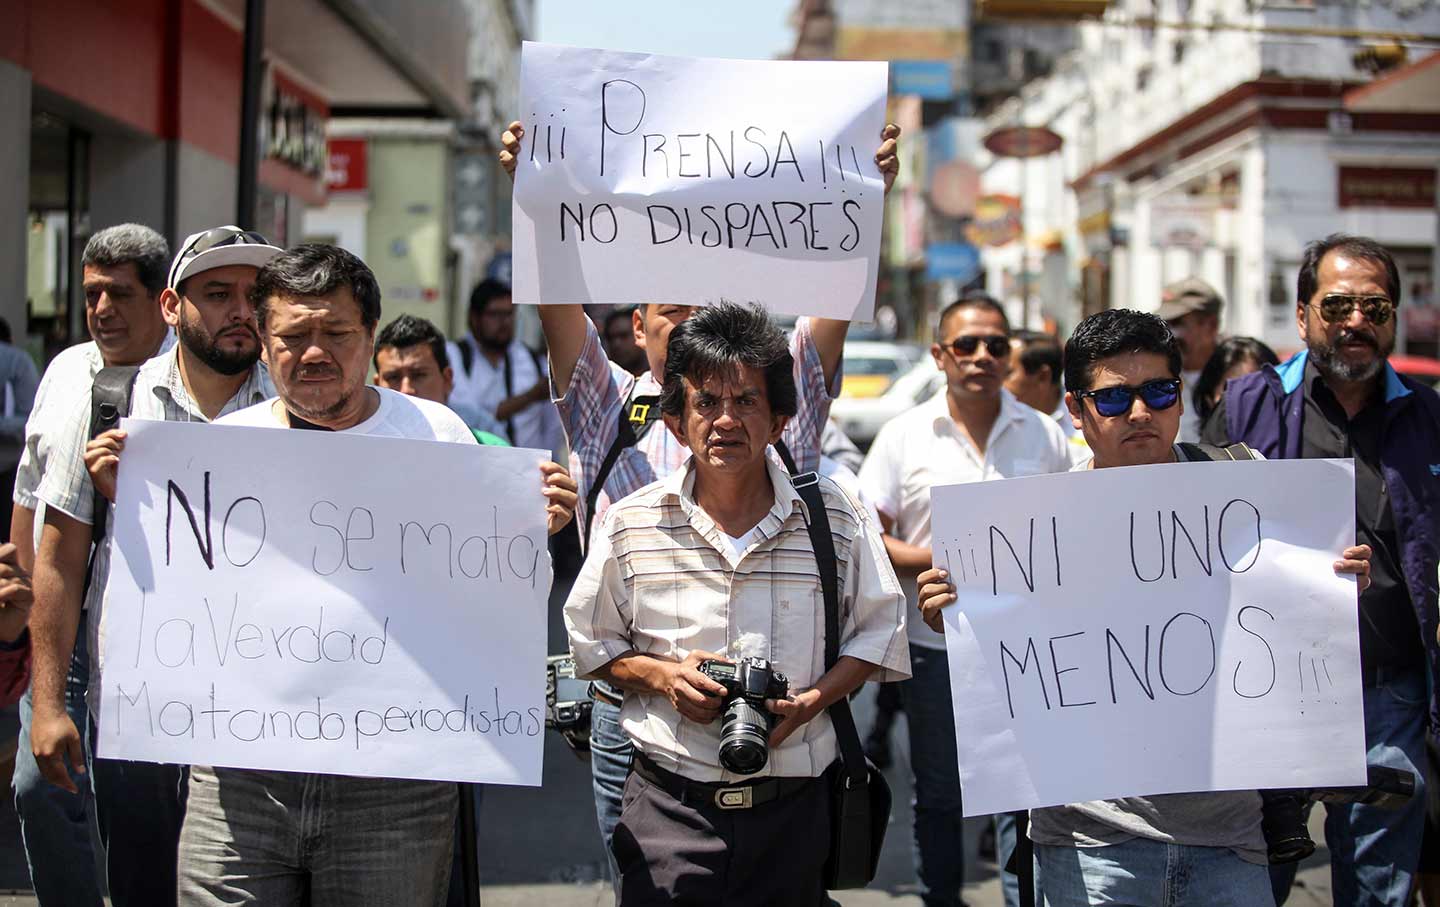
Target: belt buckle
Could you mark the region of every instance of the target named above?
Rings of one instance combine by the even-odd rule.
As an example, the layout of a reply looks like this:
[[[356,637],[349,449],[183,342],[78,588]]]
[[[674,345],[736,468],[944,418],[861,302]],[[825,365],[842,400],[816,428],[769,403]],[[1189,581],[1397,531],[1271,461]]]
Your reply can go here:
[[[728,810],[752,808],[753,804],[752,786],[722,788],[717,790],[714,796],[714,803],[718,808]]]

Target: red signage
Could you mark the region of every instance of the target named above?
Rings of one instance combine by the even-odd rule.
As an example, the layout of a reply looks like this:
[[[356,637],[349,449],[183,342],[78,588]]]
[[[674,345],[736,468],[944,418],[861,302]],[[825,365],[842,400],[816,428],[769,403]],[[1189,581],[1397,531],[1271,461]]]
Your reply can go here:
[[[326,176],[327,191],[334,192],[363,191],[368,187],[367,178],[367,141],[363,139],[330,139],[328,142]]]
[[[1026,158],[1045,156],[1059,150],[1063,143],[1062,138],[1052,130],[1042,127],[1028,127],[1015,126],[996,129],[982,140],[986,148],[999,157]]]
[[[1339,207],[1373,207],[1430,209],[1436,206],[1436,168],[1379,168],[1348,166],[1341,165],[1338,176]]]

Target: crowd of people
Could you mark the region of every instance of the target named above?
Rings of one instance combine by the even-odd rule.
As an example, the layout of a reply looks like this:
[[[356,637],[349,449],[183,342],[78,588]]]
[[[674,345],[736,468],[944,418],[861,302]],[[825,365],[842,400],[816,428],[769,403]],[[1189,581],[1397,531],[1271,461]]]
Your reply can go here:
[[[950,577],[931,563],[931,487],[1111,467],[1222,459],[1354,457],[1357,544],[1335,553],[1335,572],[1356,575],[1368,762],[1413,772],[1418,792],[1402,810],[1330,804],[1325,821],[1336,905],[1407,907],[1422,889],[1434,907],[1439,856],[1430,773],[1437,725],[1440,396],[1388,366],[1402,290],[1392,255],[1364,237],[1333,235],[1308,246],[1295,295],[1299,353],[1282,364],[1263,342],[1221,335],[1221,296],[1194,278],[1166,288],[1153,313],[1118,308],[1086,318],[1066,339],[1012,328],[1003,304],[970,292],[938,312],[930,353],[945,382],[934,397],[887,423],[863,458],[827,418],[842,379],[847,321],[802,317],[788,336],[759,305],[719,301],[700,308],[644,301],[594,320],[578,305],[542,305],[543,355],[517,340],[509,288],[488,279],[473,290],[464,338],[408,314],[382,325],[380,290],[369,268],[348,251],[315,243],[282,250],[258,234],[226,225],[188,237],[174,256],[154,230],[130,223],[96,232],[81,260],[90,342],[63,351],[27,391],[22,368],[0,365],[30,409],[18,442],[9,544],[0,549],[0,694],[20,699],[22,739],[13,784],[28,866],[41,905],[101,905],[89,824],[99,827],[111,904],[462,904],[457,843],[461,799],[453,783],[134,762],[96,757],[94,707],[103,657],[110,514],[126,433],[100,420],[102,400],[131,417],[569,451],[567,465],[545,462],[535,506],[552,534],[575,532],[585,558],[563,609],[576,675],[592,682],[589,747],[597,822],[618,904],[827,905],[832,881],[857,875],[836,863],[837,802],[858,737],[847,703],[866,683],[878,684],[882,705],[867,748],[888,762],[889,721],[904,712],[914,795],[914,865],[925,905],[961,905],[965,848],[954,708],[940,612],[958,601]],[[1054,907],[1107,903],[1155,907],[1253,907],[1285,902],[1294,864],[1269,866],[1258,790],[1128,796],[995,818],[1007,906],[1038,896]],[[888,189],[897,171],[898,128],[887,126],[873,160]],[[502,165],[513,174],[523,129],[516,122],[503,137]]]

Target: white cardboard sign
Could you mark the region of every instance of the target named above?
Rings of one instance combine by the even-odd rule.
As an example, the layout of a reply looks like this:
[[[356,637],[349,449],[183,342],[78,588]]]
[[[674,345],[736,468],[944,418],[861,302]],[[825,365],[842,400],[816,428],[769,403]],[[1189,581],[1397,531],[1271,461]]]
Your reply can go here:
[[[1354,465],[1348,460],[1165,464],[933,488],[934,562],[951,573],[960,600],[944,614],[965,814],[979,815],[1090,800],[1181,792],[1364,784],[1366,772],[1355,579],[1335,576],[1331,564],[1354,540]]]
[[[245,427],[125,420],[126,441],[112,526],[114,549],[102,619],[99,754],[111,758],[365,776],[536,785],[541,781],[547,600],[551,577],[537,451]]]
[[[516,172],[513,211],[513,290],[516,303],[634,303],[640,300],[702,305],[722,298],[762,304],[776,312],[869,321],[873,309],[884,198],[883,181],[873,159],[885,121],[886,63],[748,61],[656,56],[525,42],[522,50],[519,116],[526,130]]]

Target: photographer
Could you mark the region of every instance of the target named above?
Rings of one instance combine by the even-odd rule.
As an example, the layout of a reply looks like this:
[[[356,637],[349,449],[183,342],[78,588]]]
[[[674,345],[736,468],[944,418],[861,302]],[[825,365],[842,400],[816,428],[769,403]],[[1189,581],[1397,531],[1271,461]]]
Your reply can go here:
[[[836,737],[825,709],[868,679],[895,680],[909,676],[903,596],[871,519],[832,482],[820,480],[840,564],[840,659],[823,675],[824,613],[821,584],[802,506],[789,476],[765,455],[797,408],[793,367],[785,336],[761,309],[724,303],[699,310],[671,333],[661,404],[667,427],[693,454],[678,471],[611,506],[594,534],[592,550],[567,602],[565,616],[578,673],[609,681],[626,690],[621,723],[637,749],[612,847],[620,875],[620,904],[753,904],[820,905],[825,901],[821,870],[828,850],[828,789],[822,778],[838,757]],[[720,679],[727,669],[765,679],[765,667],[786,676],[790,696],[781,699],[773,683],[751,712]],[[743,665],[705,665],[719,653],[747,658]],[[768,758],[761,735],[744,744],[746,723],[768,732]],[[785,871],[776,872],[775,855],[784,853]]]

